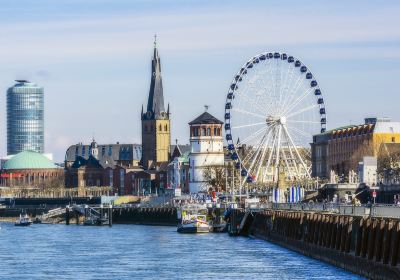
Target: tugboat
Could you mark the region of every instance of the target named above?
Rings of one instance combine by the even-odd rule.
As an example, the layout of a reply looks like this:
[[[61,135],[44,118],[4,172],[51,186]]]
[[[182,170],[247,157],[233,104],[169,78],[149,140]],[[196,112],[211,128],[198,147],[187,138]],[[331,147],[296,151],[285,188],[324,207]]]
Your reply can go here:
[[[184,206],[178,210],[178,218],[180,222],[177,229],[177,232],[182,233],[208,233],[212,231],[212,227],[207,219],[208,210],[205,206],[198,204],[188,205]]]
[[[21,213],[19,219],[15,222],[15,226],[30,226],[32,223],[32,221],[31,221],[26,213],[24,214]]]

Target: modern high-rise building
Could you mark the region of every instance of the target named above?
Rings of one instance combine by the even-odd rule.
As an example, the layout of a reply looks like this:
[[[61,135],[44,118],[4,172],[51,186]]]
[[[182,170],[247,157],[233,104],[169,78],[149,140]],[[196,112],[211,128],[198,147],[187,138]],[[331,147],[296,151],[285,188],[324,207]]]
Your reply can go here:
[[[44,88],[39,86],[26,80],[16,80],[16,84],[8,89],[7,94],[7,155],[14,155],[26,150],[31,150],[40,153],[44,153]]]

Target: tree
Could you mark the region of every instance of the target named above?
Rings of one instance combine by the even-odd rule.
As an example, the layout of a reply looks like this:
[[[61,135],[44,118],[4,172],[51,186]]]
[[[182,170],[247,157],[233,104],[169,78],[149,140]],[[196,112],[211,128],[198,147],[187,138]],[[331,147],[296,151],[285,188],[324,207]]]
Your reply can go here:
[[[226,191],[226,170],[224,166],[218,165],[209,165],[211,166],[206,166],[203,171],[203,176],[204,180],[208,186],[210,186],[213,190],[218,191]]]
[[[400,180],[400,151],[395,151],[397,152],[387,153],[381,153],[379,157],[378,158],[378,162],[377,173],[381,180],[388,183],[398,183]]]

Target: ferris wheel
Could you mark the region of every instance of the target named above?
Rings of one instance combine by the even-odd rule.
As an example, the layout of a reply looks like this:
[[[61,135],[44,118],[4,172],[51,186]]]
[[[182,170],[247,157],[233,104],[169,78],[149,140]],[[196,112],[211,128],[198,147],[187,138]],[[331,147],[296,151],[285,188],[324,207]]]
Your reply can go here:
[[[278,177],[284,175],[286,181],[293,181],[311,178],[311,161],[310,144],[314,134],[326,132],[326,116],[325,105],[319,85],[313,73],[298,58],[277,52],[273,53],[269,52],[260,54],[252,58],[243,65],[233,79],[228,92],[225,105],[225,132],[229,150],[236,167],[240,171],[243,183],[265,183],[278,181]]]

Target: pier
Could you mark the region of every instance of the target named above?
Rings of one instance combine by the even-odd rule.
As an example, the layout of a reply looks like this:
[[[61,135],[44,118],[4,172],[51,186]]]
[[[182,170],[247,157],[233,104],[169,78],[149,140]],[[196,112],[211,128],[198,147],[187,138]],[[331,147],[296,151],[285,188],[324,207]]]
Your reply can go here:
[[[400,270],[399,266],[400,258],[400,208],[392,206],[374,206],[368,207],[362,206],[340,205],[335,206],[319,204],[312,206],[297,204],[275,204],[263,209],[233,209],[229,222],[229,234],[234,235],[242,235],[266,240],[287,248],[307,256],[315,258],[372,279],[400,279]]]

